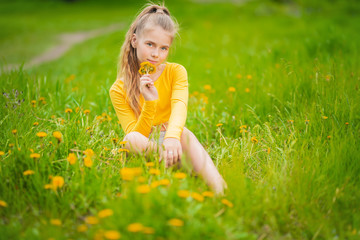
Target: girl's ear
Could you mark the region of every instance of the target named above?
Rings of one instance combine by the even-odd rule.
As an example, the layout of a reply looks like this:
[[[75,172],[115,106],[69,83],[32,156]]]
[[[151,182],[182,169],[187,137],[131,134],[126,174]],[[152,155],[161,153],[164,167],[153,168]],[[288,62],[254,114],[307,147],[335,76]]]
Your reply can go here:
[[[131,39],[131,44],[133,48],[136,48],[137,44],[137,41],[136,34],[134,33]]]

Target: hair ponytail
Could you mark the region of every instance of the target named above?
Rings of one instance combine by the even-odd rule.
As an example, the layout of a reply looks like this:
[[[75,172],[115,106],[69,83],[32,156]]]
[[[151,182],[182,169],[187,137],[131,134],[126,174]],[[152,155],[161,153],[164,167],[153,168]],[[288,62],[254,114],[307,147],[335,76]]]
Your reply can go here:
[[[140,115],[140,83],[139,81],[140,75],[138,72],[139,67],[139,63],[137,58],[136,49],[132,47],[131,42],[134,33],[139,34],[144,30],[146,24],[150,22],[156,24],[175,35],[177,31],[178,27],[175,19],[172,18],[168,9],[164,6],[155,5],[147,4],[145,7],[138,15],[131,25],[127,33],[126,33],[124,42],[121,48],[120,53],[118,64],[117,78],[122,78],[124,83],[124,88],[127,96],[127,100],[129,104],[135,113],[137,117]]]

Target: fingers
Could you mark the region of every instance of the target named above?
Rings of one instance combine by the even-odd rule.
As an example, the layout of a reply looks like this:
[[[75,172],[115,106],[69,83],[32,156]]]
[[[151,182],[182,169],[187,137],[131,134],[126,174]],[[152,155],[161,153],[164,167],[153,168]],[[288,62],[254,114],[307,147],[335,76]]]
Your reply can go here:
[[[165,162],[166,167],[170,167],[175,164],[179,161],[181,160],[181,150],[176,150],[176,149],[174,150],[168,150],[163,152],[163,156],[166,161]]]
[[[154,86],[154,84],[151,80],[143,79],[140,81],[140,89],[141,89],[145,86],[149,88],[149,87]]]

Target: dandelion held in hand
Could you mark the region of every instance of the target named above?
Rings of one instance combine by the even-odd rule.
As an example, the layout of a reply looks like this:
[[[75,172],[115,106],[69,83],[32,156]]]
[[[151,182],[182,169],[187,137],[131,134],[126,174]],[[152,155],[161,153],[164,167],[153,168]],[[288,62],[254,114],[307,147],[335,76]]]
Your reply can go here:
[[[148,74],[152,74],[156,72],[156,68],[155,65],[154,65],[149,62],[145,62],[141,63],[140,67],[139,72],[141,75]]]

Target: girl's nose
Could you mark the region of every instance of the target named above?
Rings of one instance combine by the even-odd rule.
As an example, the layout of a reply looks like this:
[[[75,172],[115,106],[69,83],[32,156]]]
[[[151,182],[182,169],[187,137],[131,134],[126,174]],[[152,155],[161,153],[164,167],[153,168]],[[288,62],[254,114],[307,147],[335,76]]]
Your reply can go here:
[[[158,51],[156,50],[155,49],[152,53],[152,57],[158,57]]]

